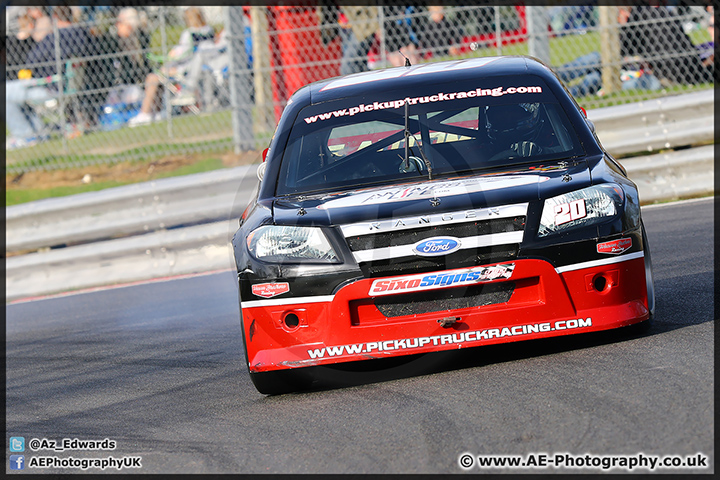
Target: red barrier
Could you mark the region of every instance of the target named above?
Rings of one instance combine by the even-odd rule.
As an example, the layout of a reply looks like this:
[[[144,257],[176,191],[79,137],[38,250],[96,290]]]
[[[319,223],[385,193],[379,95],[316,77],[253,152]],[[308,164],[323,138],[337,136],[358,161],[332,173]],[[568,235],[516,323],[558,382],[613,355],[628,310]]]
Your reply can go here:
[[[320,39],[319,19],[314,7],[288,6],[268,6],[269,36],[272,76],[272,87],[276,121],[278,121],[288,98],[301,87],[312,82],[339,75],[341,52],[341,45],[338,37],[326,47]]]

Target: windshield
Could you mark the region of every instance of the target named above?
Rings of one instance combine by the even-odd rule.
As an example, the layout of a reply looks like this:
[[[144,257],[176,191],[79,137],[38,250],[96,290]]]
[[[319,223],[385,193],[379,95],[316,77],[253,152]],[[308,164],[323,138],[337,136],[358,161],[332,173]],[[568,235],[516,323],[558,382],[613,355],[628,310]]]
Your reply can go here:
[[[279,195],[342,190],[380,184],[428,178],[428,162],[433,177],[473,173],[487,168],[532,162],[566,159],[584,154],[573,128],[563,110],[541,81],[532,77],[535,81],[527,86],[486,89],[456,90],[450,94],[433,87],[432,95],[397,97],[389,101],[369,101],[363,98],[348,98],[307,107],[300,112],[291,132],[283,157],[277,189]]]

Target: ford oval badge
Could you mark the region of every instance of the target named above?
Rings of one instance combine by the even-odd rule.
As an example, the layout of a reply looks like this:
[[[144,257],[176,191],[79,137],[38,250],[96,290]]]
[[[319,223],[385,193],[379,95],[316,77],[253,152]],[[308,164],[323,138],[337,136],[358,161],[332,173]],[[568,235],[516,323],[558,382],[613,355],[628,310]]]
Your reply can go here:
[[[435,237],[423,240],[417,243],[413,246],[413,250],[417,255],[426,256],[435,256],[446,255],[456,251],[461,248],[461,243],[460,239],[453,237]]]

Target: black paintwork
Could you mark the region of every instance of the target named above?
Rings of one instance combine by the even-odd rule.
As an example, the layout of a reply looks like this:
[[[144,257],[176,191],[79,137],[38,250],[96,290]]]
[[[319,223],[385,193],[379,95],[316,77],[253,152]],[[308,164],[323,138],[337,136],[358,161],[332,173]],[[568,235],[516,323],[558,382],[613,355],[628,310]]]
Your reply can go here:
[[[543,64],[525,57],[502,57],[478,68],[454,71],[450,80],[447,73],[441,72],[381,80],[322,91],[333,79],[313,83],[297,91],[283,113],[266,159],[268,165],[258,195],[244,215],[233,241],[242,299],[261,299],[251,294],[250,286],[256,283],[287,281],[291,284],[290,292],[281,296],[328,295],[355,279],[367,277],[355,261],[339,228],[343,224],[397,217],[398,210],[405,217],[432,213],[451,212],[525,202],[529,202],[524,239],[515,258],[539,258],[547,260],[556,267],[608,257],[596,252],[596,243],[629,236],[633,237],[633,246],[630,252],[642,250],[637,188],[626,176],[623,168],[605,151],[574,100],[553,72]],[[368,94],[401,88],[411,91],[423,85],[473,78],[528,74],[538,75],[552,91],[573,125],[586,154],[585,158],[562,162],[548,162],[484,171],[481,175],[543,175],[551,179],[541,183],[454,196],[442,197],[439,205],[434,207],[425,199],[328,209],[316,208],[330,198],[351,197],[359,192],[351,191],[331,195],[287,196],[277,199],[273,193],[283,149],[288,137],[288,133],[299,111],[306,106],[342,97],[370,98]],[[565,232],[538,239],[537,232],[544,199],[602,183],[620,184],[625,192],[625,206],[636,214],[628,216],[624,208],[616,217],[597,225],[569,229]],[[245,241],[246,236],[259,226],[265,224],[312,226],[321,227],[341,260],[342,264],[269,264],[250,257]],[[425,68],[421,64],[411,69]]]

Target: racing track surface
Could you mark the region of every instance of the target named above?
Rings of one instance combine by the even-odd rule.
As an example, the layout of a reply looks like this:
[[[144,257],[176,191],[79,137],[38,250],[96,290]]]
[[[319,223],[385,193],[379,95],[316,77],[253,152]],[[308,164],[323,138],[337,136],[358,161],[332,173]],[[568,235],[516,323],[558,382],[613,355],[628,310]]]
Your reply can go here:
[[[713,201],[706,199],[643,209],[654,265],[657,300],[656,321],[646,333],[604,333],[486,347],[415,357],[405,364],[376,361],[378,371],[328,371],[325,388],[306,393],[264,398],[250,384],[243,362],[234,274],[230,272],[7,305],[7,437],[62,439],[110,439],[118,442],[115,451],[42,453],[59,457],[143,456],[141,473],[413,473],[462,472],[457,461],[463,451],[478,455],[536,453],[682,455],[703,453],[709,457],[709,468],[695,471],[714,472],[713,269]],[[349,386],[334,389],[333,378]],[[41,454],[25,451],[26,461]],[[538,469],[534,473],[552,473],[553,469]],[[600,470],[564,470],[587,473]]]

